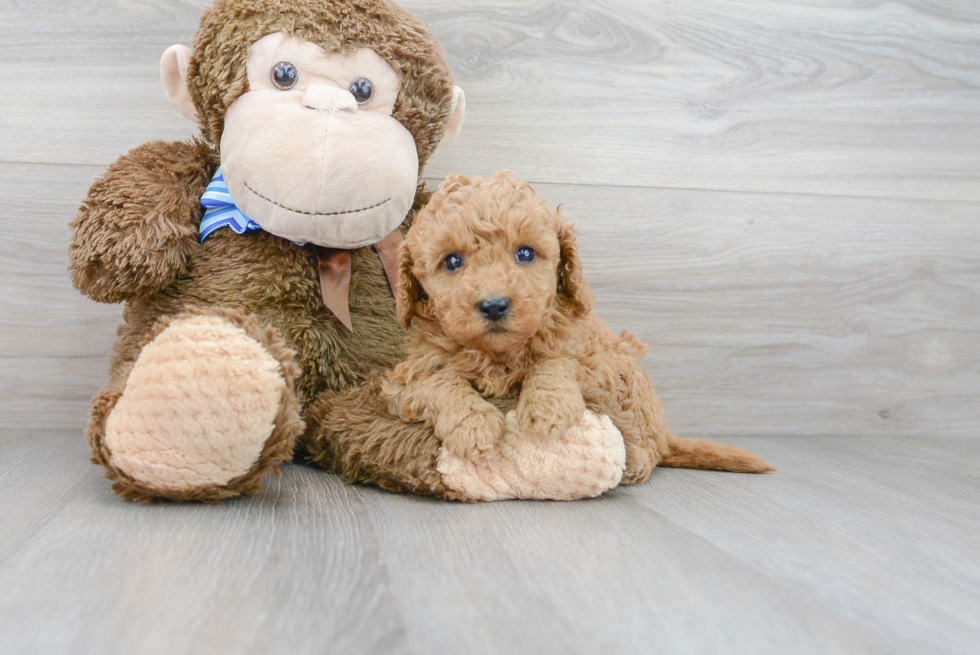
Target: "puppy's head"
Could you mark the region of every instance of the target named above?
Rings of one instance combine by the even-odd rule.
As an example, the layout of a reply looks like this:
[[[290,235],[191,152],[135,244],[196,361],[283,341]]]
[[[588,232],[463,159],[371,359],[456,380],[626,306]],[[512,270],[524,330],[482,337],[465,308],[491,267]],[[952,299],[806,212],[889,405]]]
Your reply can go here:
[[[557,210],[550,210],[529,184],[509,178],[505,171],[494,178],[449,176],[417,218],[400,252],[397,298],[399,318],[406,329],[415,318],[440,328],[442,333],[462,346],[499,354],[518,348],[556,316],[579,317],[591,312],[591,295],[583,279],[572,227],[564,224]]]

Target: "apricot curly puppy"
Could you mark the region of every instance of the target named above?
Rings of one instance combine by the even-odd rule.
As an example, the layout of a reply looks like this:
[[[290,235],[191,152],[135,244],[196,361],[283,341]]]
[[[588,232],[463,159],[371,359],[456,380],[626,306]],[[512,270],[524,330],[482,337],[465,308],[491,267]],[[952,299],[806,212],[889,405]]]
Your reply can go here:
[[[665,429],[660,404],[650,380],[637,363],[647,346],[626,332],[619,338],[606,329],[592,311],[592,296],[584,280],[575,244],[575,232],[527,184],[501,173],[494,178],[450,176],[416,219],[399,254],[398,317],[406,328],[414,322],[408,358],[391,372],[383,388],[403,418],[428,422],[451,455],[473,458],[492,452],[505,432],[504,414],[485,398],[519,393],[516,416],[520,434],[545,439],[558,437],[582,420],[587,405],[600,408],[622,433],[627,453],[623,483],[643,483],[657,465],[759,473],[774,470],[761,459],[737,447],[710,442],[679,439]]]

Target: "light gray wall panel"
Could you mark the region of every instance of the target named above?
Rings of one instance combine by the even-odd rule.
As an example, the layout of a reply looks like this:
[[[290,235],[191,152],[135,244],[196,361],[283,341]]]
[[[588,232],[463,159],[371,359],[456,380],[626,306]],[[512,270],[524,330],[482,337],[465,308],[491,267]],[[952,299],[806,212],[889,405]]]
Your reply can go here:
[[[444,43],[457,80],[467,91],[469,116],[458,141],[432,160],[426,175],[435,184],[448,171],[490,174],[507,167],[533,182],[579,226],[587,274],[597,294],[597,311],[613,329],[632,329],[652,345],[645,363],[666,403],[669,424],[686,436],[757,434],[974,435],[980,412],[980,338],[980,12],[969,3],[841,4],[774,3],[523,2],[496,0],[478,3],[408,2]],[[0,266],[0,408],[8,425],[82,428],[89,398],[103,382],[120,307],[97,305],[76,294],[65,277],[68,225],[89,185],[113,158],[146,140],[188,138],[195,127],[171,109],[158,82],[157,60],[165,46],[190,41],[203,1],[7,2],[0,9]]]

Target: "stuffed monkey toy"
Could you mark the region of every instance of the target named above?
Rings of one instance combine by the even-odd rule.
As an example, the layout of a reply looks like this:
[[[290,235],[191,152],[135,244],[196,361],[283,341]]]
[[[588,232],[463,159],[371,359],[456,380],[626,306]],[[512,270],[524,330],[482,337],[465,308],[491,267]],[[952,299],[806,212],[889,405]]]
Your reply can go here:
[[[200,124],[200,136],[189,142],[150,142],[119,158],[93,185],[73,224],[69,274],[77,289],[97,302],[126,303],[110,363],[110,382],[95,398],[86,434],[96,463],[104,467],[116,493],[130,500],[216,501],[260,490],[264,478],[294,455],[359,482],[460,500],[477,499],[468,481],[448,483],[439,471],[445,454],[425,426],[393,423],[403,438],[388,441],[389,434],[327,422],[340,392],[356,387],[366,389],[404,357],[405,335],[398,323],[392,291],[398,246],[414,215],[430,197],[419,183],[425,160],[460,131],[465,105],[463,93],[454,87],[441,48],[419,20],[388,0],[217,0],[203,16],[191,48],[176,45],[165,52],[160,66],[167,95],[179,111]],[[576,472],[559,487],[536,485],[534,445],[476,466],[473,479],[499,490],[495,497],[578,497],[596,495],[620,482],[623,441],[611,424],[596,421],[568,438],[600,445],[549,453],[549,466]]]

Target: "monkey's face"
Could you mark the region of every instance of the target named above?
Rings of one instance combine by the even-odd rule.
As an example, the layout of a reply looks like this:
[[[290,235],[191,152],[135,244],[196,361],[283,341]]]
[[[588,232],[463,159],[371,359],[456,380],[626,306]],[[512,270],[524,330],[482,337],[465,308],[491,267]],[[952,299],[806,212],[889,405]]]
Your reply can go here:
[[[351,54],[328,54],[311,42],[280,32],[263,37],[252,45],[247,63],[248,91],[235,100],[227,110],[220,146],[223,176],[238,207],[266,231],[291,240],[338,248],[357,248],[378,242],[402,222],[413,204],[419,172],[418,154],[412,134],[391,114],[399,92],[399,77],[392,67],[372,50],[363,48]]]

